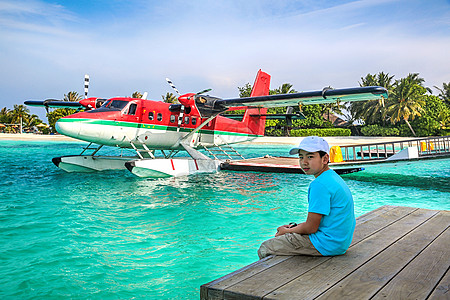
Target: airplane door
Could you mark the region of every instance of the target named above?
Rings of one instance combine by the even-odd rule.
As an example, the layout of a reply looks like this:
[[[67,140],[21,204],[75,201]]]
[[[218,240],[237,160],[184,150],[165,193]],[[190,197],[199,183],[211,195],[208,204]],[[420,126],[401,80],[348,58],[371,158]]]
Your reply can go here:
[[[140,103],[130,102],[121,112],[121,117],[117,120],[117,124],[121,130],[121,134],[129,139],[134,139],[138,132],[139,124],[141,120],[141,114],[142,108],[140,107]],[[134,126],[129,126],[132,124],[125,124],[128,123],[132,123],[137,124]]]
[[[199,142],[200,142],[205,145],[214,145],[214,131],[215,123],[216,119],[214,119],[204,126],[200,132],[199,137]],[[203,120],[198,120],[201,121],[205,121]]]
[[[136,103],[131,103],[126,111],[125,110],[124,117],[125,121],[131,122],[135,122],[139,123],[141,119],[141,114],[139,110],[138,109],[138,104]]]

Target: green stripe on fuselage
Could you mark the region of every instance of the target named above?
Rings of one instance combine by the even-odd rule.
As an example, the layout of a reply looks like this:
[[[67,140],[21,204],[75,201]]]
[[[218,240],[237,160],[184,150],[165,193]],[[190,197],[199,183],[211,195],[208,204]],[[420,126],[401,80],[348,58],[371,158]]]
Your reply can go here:
[[[178,128],[175,126],[168,126],[152,124],[139,123],[119,121],[92,119],[65,118],[64,118],[58,120],[58,122],[78,122],[86,124],[111,126],[136,128],[161,130],[162,131],[177,131]],[[248,134],[232,132],[213,130],[200,129],[199,133],[209,134],[239,136],[259,137],[263,135]],[[179,130],[181,132],[186,132],[188,133],[194,130],[193,128],[184,128],[180,127]]]

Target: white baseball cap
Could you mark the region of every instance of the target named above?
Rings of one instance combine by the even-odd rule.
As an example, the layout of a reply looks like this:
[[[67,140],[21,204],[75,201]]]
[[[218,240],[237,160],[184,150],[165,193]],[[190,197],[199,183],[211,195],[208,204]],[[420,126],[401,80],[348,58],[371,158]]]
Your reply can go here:
[[[329,155],[329,146],[327,142],[322,138],[317,136],[308,136],[303,139],[300,143],[298,147],[292,148],[289,152],[290,155],[298,154],[299,150],[304,150],[308,152],[316,152],[321,151],[325,152]]]

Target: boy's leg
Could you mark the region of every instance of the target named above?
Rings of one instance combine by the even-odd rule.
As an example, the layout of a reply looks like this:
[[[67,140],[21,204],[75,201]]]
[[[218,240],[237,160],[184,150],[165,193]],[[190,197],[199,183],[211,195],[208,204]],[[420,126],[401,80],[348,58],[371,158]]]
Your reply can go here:
[[[258,255],[260,259],[270,255],[299,255],[318,256],[322,255],[315,249],[310,240],[308,235],[304,235],[293,233],[287,233],[287,234],[270,239],[262,243],[258,251]]]

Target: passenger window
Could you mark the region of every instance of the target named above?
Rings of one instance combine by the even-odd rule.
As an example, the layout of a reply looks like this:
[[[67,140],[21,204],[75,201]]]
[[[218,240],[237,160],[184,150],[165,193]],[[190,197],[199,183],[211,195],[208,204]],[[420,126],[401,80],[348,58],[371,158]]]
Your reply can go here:
[[[173,123],[175,122],[176,118],[176,116],[175,115],[171,115],[170,118],[170,122]]]
[[[137,104],[133,103],[131,104],[130,104],[128,112],[128,115],[134,115],[136,114]]]
[[[189,124],[189,118],[190,117],[186,116],[184,122],[185,124]]]
[[[148,117],[149,120],[154,120],[154,112],[149,112]]]
[[[193,125],[196,125],[196,119],[194,116],[191,121],[192,126]]]
[[[159,113],[157,115],[157,121],[162,121],[162,115],[163,114]]]

